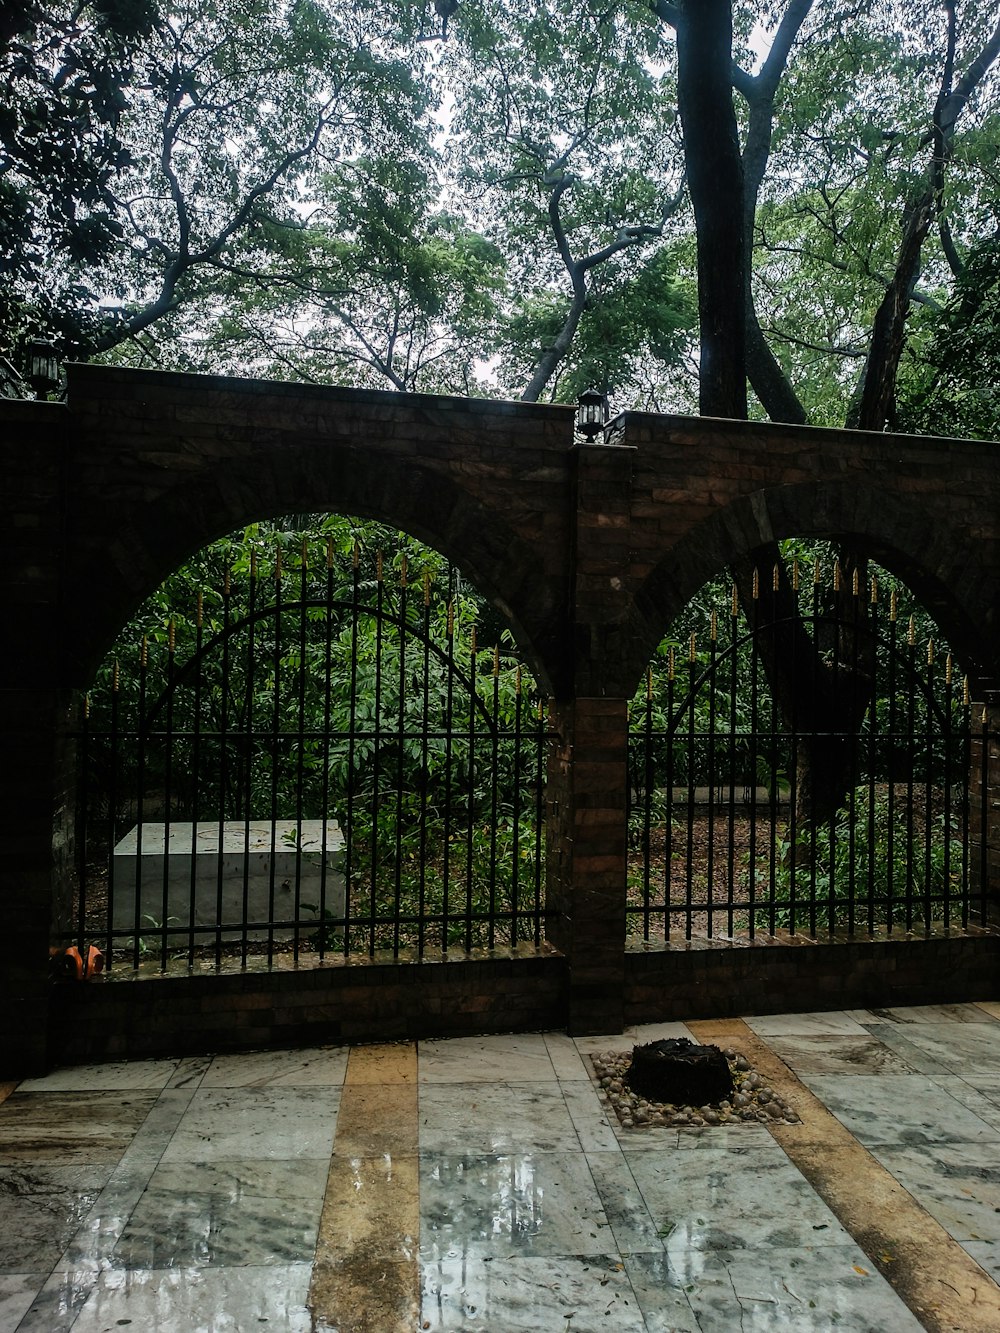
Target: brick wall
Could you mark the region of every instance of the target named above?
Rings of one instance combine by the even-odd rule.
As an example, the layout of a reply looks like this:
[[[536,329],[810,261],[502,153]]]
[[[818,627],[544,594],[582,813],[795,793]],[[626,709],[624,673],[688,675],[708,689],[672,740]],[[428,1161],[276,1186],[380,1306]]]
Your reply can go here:
[[[880,1008],[996,999],[1000,944],[997,933],[975,931],[928,939],[903,937],[886,941],[812,942],[803,938],[776,946],[763,942],[674,949],[626,954],[624,1015],[627,1023],[855,1008]]]
[[[701,1015],[789,1005],[793,991],[770,991],[795,950],[727,952],[656,963],[624,956],[626,708],[652,652],[673,617],[706,580],[763,543],[789,536],[848,537],[908,581],[941,624],[982,699],[1000,685],[1000,484],[996,445],[629,413],[617,420],[609,444],[574,445],[570,408],[70,366],[66,404],[0,402],[0,576],[5,636],[0,661],[0,796],[6,853],[0,864],[0,919],[8,964],[0,977],[4,1073],[29,1072],[54,1050],[83,1051],[92,1040],[139,1049],[150,1030],[183,1043],[247,1027],[257,1040],[291,1040],[298,1031],[391,1036],[409,1023],[436,1031],[567,1024],[576,1033],[613,1028],[629,1015],[694,1004]],[[74,690],[83,688],[126,618],[178,564],[212,539],[257,518],[326,508],[394,523],[451,556],[506,617],[541,684],[551,692],[558,741],[549,769],[547,885],[551,939],[564,958],[538,966],[539,999],[511,1000],[500,973],[396,969],[299,983],[255,977],[243,988],[222,976],[96,987],[73,999],[46,984],[49,928],[65,914],[65,887],[73,871],[73,752],[64,739]],[[906,955],[902,993],[980,983],[991,946],[955,941]],[[889,957],[839,952],[823,978],[855,977],[858,996]],[[995,895],[997,756],[993,752],[985,801],[984,863]],[[793,1003],[822,999],[819,979]],[[240,995],[242,1007],[216,1012],[217,1001]],[[76,1047],[64,1034],[87,1012]]]
[[[497,955],[487,960],[411,963],[330,964],[284,971],[61,985],[52,990],[50,1057],[65,1062],[173,1055],[319,1043],[406,1039],[565,1028],[567,1015],[566,960],[551,950],[535,957]]]

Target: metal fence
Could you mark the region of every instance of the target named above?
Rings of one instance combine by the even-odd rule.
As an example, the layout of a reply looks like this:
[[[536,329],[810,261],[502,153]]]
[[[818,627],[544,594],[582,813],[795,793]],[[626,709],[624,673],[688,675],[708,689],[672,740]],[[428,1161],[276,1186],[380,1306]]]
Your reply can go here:
[[[271,545],[253,544],[194,595],[162,592],[145,614],[152,627],[136,645],[122,644],[88,697],[78,742],[85,782],[78,837],[80,868],[75,935],[102,941],[109,962],[133,966],[260,957],[269,967],[280,954],[415,956],[540,940],[542,931],[542,820],[547,708],[508,645],[477,642],[476,605],[455,569],[438,558],[414,570],[405,549],[390,555],[307,536],[290,551],[288,534]]]
[[[665,641],[631,707],[628,916],[630,942],[771,936],[882,937],[986,922],[984,846],[970,852],[970,827],[985,816],[970,799],[970,765],[975,754],[985,763],[985,717],[973,716],[967,685],[920,610],[901,612],[897,589],[883,596],[877,578],[845,588],[838,564],[825,574],[817,560],[810,581],[793,568],[794,617],[765,624],[758,575],[745,611],[735,587],[700,608],[700,626],[685,643]]]

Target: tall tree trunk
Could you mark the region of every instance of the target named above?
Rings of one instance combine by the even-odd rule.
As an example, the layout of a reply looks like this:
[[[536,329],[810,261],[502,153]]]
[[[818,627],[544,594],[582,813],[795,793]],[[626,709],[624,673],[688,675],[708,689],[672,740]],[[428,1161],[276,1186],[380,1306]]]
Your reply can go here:
[[[700,344],[700,413],[709,416],[747,418],[744,300],[746,261],[743,221],[743,167],[732,95],[732,0],[686,0],[678,9],[678,101],[684,137],[687,177],[696,221]]]

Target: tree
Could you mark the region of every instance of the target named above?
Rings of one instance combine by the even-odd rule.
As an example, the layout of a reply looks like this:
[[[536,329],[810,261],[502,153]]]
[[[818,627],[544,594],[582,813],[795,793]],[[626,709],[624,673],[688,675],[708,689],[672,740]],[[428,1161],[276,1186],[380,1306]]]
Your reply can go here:
[[[682,168],[675,150],[673,90],[656,71],[665,49],[654,26],[634,27],[625,8],[568,0],[546,4],[517,0],[513,4],[468,6],[459,11],[458,37],[436,72],[440,88],[455,99],[445,154],[448,176],[474,226],[506,255],[509,289],[508,310],[497,322],[498,373],[504,386],[524,400],[574,396],[593,375],[598,388],[628,396],[637,361],[677,361],[690,316],[688,293],[667,256],[685,195]]]
[[[764,409],[779,419],[806,421],[806,411],[791,381],[767,345],[756,314],[755,292],[746,272],[761,188],[765,182],[781,78],[813,7],[811,0],[789,0],[777,25],[769,54],[756,76],[729,59],[731,5],[652,2],[658,16],[677,30],[678,82],[699,246],[699,297],[702,326],[702,410],[742,415],[738,387],[747,371]],[[883,288],[866,337],[863,370],[848,400],[844,417],[849,425],[882,430],[894,413],[895,388],[925,242],[944,198],[946,164],[953,154],[956,123],[1000,50],[1000,28],[972,33],[972,57],[956,82],[957,23],[955,5],[946,0],[944,47],[938,91],[922,145],[931,149],[928,165],[903,187],[901,241],[893,262],[875,269]],[[746,607],[759,588],[761,648],[770,683],[788,723],[804,730],[834,733],[858,726],[871,701],[873,643],[863,619],[845,613],[853,595],[854,575],[866,576],[863,553],[841,545],[843,621],[838,660],[853,667],[832,672],[801,624],[778,546],[770,542],[733,569]],[[804,206],[827,232],[830,267],[849,270],[836,217],[860,172],[847,153],[829,130],[819,139],[827,170],[787,193],[795,209]],[[799,802],[808,818],[833,818],[849,776],[835,743],[810,740],[801,754]],[[743,96],[748,110],[742,155],[732,147],[733,88]],[[884,169],[876,154],[863,149],[873,134],[858,138],[868,175]],[[886,56],[885,43],[869,30],[858,35],[862,44]],[[742,234],[727,226],[726,208],[743,216]],[[941,242],[947,256],[956,252],[950,229],[942,225]],[[733,293],[739,286],[745,298],[738,316]],[[808,123],[809,107],[801,101],[795,111]],[[842,102],[842,109],[857,115],[858,103]],[[695,182],[704,173],[700,208]],[[827,114],[829,102],[819,101],[819,115]],[[766,575],[758,586],[756,570]]]
[[[39,233],[40,198],[48,191],[56,197],[55,222],[65,213],[74,221],[61,244],[25,250],[7,292],[8,327],[44,324],[46,313],[56,310],[64,348],[73,355],[106,353],[129,340],[147,356],[161,326],[176,337],[178,312],[190,310],[205,319],[232,284],[277,286],[298,276],[302,255],[296,240],[319,173],[354,155],[363,139],[375,154],[405,159],[410,153],[426,102],[409,66],[392,52],[382,7],[362,2],[347,8],[300,0],[277,9],[261,0],[176,0],[160,19],[147,15],[144,28],[129,30],[128,60],[102,62],[98,52],[71,86],[42,61],[38,79],[65,120],[77,116],[81,98],[103,108],[89,86],[115,86],[113,113],[82,119],[78,137],[97,160],[81,179],[44,155],[32,176],[22,166],[29,146],[16,125],[5,137],[24,149],[10,176]],[[53,42],[73,63],[104,30],[82,33],[63,25]],[[31,122],[28,92],[21,87],[20,122]],[[12,46],[15,73],[24,62],[20,42]]]
[[[78,338],[85,294],[71,278],[56,291],[41,276],[56,264],[76,268],[105,264],[125,234],[112,188],[117,176],[131,164],[123,126],[126,88],[134,81],[136,57],[159,23],[155,0],[95,0],[74,5],[14,0],[0,13],[0,68],[6,93],[0,112],[0,347],[21,335],[50,330]]]

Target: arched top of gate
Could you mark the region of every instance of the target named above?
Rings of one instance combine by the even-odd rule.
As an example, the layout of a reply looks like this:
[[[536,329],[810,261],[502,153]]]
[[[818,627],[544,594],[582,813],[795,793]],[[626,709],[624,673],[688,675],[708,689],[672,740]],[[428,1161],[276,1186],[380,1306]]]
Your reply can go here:
[[[997,568],[985,551],[970,540],[967,528],[941,520],[926,497],[903,496],[877,484],[864,484],[853,478],[780,485],[743,495],[691,528],[675,545],[665,552],[635,594],[630,674],[636,686],[648,661],[674,619],[706,583],[769,542],[798,537],[846,541],[906,582],[941,628],[970,675],[993,681],[1000,673],[1000,619],[996,599]],[[770,568],[760,572],[769,579]]]
[[[565,455],[573,440],[573,409],[73,365],[68,370],[71,488],[70,538],[75,552],[74,593],[68,600],[71,650],[77,673],[89,674],[127,618],[178,564],[209,542],[252,521],[299,512],[337,512],[373,519],[402,529],[447,555],[504,615],[541,686],[551,690],[558,679],[562,649],[556,627],[568,584],[565,488]],[[94,587],[102,590],[95,615]]]

